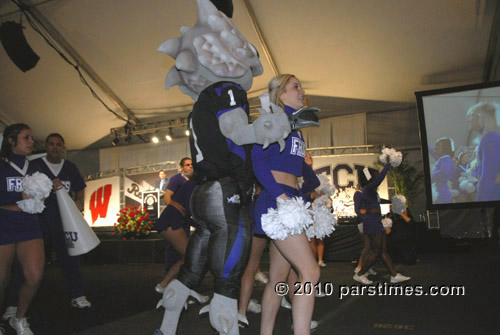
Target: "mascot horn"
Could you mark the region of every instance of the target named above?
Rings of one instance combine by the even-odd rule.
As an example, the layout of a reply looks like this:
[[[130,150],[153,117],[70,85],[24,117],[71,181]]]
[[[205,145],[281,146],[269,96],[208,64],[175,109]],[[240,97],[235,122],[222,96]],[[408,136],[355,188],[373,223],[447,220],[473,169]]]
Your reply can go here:
[[[168,285],[159,304],[166,308],[161,327],[155,331],[155,335],[172,335],[176,333],[180,313],[188,297],[203,279],[203,269],[208,265],[214,277],[215,291],[213,299],[201,311],[208,311],[211,325],[222,335],[239,335],[237,316],[237,299],[239,295],[240,279],[247,262],[251,240],[251,222],[247,205],[254,179],[250,157],[252,144],[256,143],[265,146],[278,142],[283,150],[285,144],[284,140],[292,130],[287,115],[281,110],[259,110],[261,116],[249,124],[249,105],[246,93],[251,87],[254,76],[262,74],[263,70],[256,50],[240,33],[233,23],[208,0],[198,0],[198,20],[194,27],[181,27],[180,37],[167,40],[157,49],[175,59],[175,65],[167,74],[166,89],[176,86],[196,101],[188,119],[191,132],[190,139],[191,156],[194,164],[194,174],[198,184],[191,197],[191,209],[194,221],[199,225],[191,237],[185,256],[184,263],[177,278]]]

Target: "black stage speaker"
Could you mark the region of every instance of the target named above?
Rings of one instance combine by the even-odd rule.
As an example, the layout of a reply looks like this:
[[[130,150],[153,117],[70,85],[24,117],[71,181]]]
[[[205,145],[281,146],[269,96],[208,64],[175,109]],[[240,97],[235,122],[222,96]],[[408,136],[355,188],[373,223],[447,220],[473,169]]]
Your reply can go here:
[[[233,5],[232,0],[211,0],[211,2],[215,5],[218,10],[224,13],[227,17],[232,18],[233,12]]]
[[[2,22],[0,29],[0,37],[2,45],[10,59],[13,61],[18,68],[25,72],[33,68],[37,63],[40,58],[31,48],[28,44],[22,30],[23,29],[21,24],[12,21]]]

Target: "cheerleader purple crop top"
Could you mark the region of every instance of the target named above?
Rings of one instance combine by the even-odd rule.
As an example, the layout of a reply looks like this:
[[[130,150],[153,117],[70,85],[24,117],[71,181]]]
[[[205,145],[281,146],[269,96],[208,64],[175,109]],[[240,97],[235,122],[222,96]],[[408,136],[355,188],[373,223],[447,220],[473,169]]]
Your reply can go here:
[[[306,147],[302,135],[300,131],[292,131],[285,141],[286,145],[284,150],[280,153],[280,148],[278,143],[271,144],[268,148],[264,149],[262,145],[254,145],[252,151],[252,161],[254,173],[262,186],[267,189],[270,194],[276,197],[284,193],[276,182],[271,172],[271,170],[289,173],[299,177],[303,175],[303,170],[306,174],[310,169],[304,162]],[[295,110],[288,106],[285,106],[285,112],[288,115],[295,111]]]

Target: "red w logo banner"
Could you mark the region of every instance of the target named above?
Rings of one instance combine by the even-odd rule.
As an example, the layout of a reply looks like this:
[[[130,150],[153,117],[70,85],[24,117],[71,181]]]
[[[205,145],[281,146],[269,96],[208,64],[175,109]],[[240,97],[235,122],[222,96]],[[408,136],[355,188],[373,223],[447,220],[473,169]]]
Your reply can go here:
[[[112,193],[112,187],[111,183],[106,185],[98,188],[91,196],[89,205],[91,213],[92,221],[93,225],[99,217],[104,218],[107,216],[108,207],[110,198]]]

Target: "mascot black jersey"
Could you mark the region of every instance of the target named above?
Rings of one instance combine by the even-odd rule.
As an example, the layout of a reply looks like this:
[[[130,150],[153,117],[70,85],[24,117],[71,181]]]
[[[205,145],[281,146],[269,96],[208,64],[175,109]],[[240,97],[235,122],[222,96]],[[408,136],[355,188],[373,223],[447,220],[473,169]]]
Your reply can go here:
[[[220,116],[237,108],[243,109],[249,115],[249,109],[247,97],[245,90],[237,84],[230,82],[218,82],[203,90],[195,104],[189,118],[192,135],[190,139],[191,153],[194,164],[195,177],[200,181],[205,180],[216,180],[224,176],[230,176],[251,186],[253,180],[253,175],[251,161],[251,145],[239,146],[223,135],[220,130],[218,121]]]

